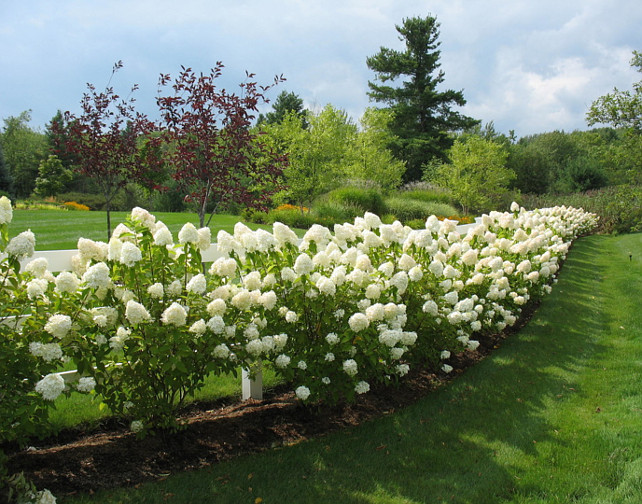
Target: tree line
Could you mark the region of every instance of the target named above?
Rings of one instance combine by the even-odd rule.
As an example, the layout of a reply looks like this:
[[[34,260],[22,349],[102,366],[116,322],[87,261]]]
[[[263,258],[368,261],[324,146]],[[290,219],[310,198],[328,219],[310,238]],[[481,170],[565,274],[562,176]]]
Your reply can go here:
[[[405,184],[421,180],[449,189],[465,213],[501,207],[516,192],[536,194],[579,192],[612,185],[641,184],[641,125],[642,83],[635,83],[631,91],[617,91],[596,99],[587,112],[587,125],[605,124],[610,126],[584,131],[554,131],[518,138],[495,131],[493,123],[484,124],[455,110],[466,103],[462,90],[442,89],[446,77],[440,67],[439,24],[434,16],[407,18],[396,28],[404,50],[383,48],[365,61],[376,77],[369,85],[369,97],[380,106],[368,108],[357,123],[343,111],[329,104],[319,110],[305,110],[302,99],[293,92],[281,91],[267,114],[258,114],[259,105],[267,102],[266,93],[285,79],[278,77],[268,85],[260,86],[249,73],[238,94],[216,87],[224,68],[220,62],[206,75],[183,67],[176,77],[161,74],[157,102],[160,119],[153,121],[135,110],[135,85],[126,98],[121,98],[110,84],[101,92],[90,84],[81,101],[81,115],[58,112],[41,132],[30,127],[30,111],[5,119],[0,136],[0,192],[18,199],[64,195],[99,195],[92,207],[125,209],[136,202],[156,210],[196,210],[203,226],[216,211],[290,203],[304,208],[333,187],[353,183],[368,184],[390,192]],[[635,50],[631,66],[642,72],[642,56]],[[112,78],[122,65],[119,61],[112,70]]]

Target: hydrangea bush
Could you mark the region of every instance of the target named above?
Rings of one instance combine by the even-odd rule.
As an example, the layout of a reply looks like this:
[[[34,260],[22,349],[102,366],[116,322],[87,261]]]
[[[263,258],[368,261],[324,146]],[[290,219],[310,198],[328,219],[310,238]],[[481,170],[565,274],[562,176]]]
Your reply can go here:
[[[236,373],[240,364],[265,357],[271,348],[250,344],[259,332],[260,322],[252,309],[253,303],[237,285],[228,280],[235,276],[235,269],[216,275],[204,275],[201,251],[211,245],[210,228],[196,229],[190,222],[180,230],[177,244],[168,228],[143,209],[136,208],[126,222],[116,228],[109,243],[79,239],[79,255],[73,258],[74,271],[60,273],[53,281],[49,281],[33,299],[38,308],[46,310],[47,318],[39,317],[41,332],[60,344],[74,361],[81,377],[78,387],[93,386],[113,412],[131,417],[133,430],[147,430],[154,427],[176,428],[175,410],[202,385],[209,374]],[[62,388],[55,375],[44,377],[40,392],[52,399]]]
[[[0,200],[0,442],[13,441],[21,442],[39,434],[42,425],[46,422],[48,411],[46,401],[34,388],[44,374],[51,372],[61,363],[62,354],[59,345],[48,343],[49,338],[45,337],[40,339],[23,326],[25,318],[21,316],[30,312],[29,285],[34,275],[29,271],[21,272],[21,260],[31,256],[34,250],[35,238],[31,231],[26,231],[9,240],[9,225],[12,219],[12,210],[11,203],[4,195]]]
[[[300,400],[335,402],[368,392],[373,382],[391,383],[408,373],[412,365],[428,365],[450,372],[448,360],[453,353],[478,347],[479,336],[514,324],[525,304],[547,293],[572,240],[596,225],[596,216],[573,208],[559,207],[528,212],[514,203],[510,212],[484,215],[480,223],[461,235],[454,222],[428,218],[425,229],[415,230],[396,222],[387,226],[373,213],[330,230],[315,224],[300,240],[289,227],[275,222],[272,232],[236,225],[233,234],[219,232],[216,243],[221,257],[204,269],[201,252],[210,246],[210,229],[184,225],[176,242],[166,226],[143,209],[134,209],[128,221],[116,229],[109,243],[78,240],[79,254],[74,260],[74,271],[52,276],[41,259],[29,264],[26,292],[30,307],[29,332],[34,335],[29,355],[54,362],[65,354],[74,360],[82,377],[75,386],[79,390],[95,389],[114,412],[130,417],[133,431],[147,431],[155,427],[175,427],[175,409],[201,386],[206,375],[231,372],[265,363],[286,379]],[[48,400],[67,389],[58,375],[50,374],[39,380],[35,391]]]

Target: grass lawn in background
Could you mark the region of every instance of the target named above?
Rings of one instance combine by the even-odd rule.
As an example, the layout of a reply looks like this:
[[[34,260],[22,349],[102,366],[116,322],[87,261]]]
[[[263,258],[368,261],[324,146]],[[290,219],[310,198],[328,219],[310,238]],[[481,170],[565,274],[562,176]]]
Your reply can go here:
[[[487,358],[447,385],[412,406],[360,426],[292,446],[246,456],[199,471],[172,475],[159,482],[146,484],[134,489],[115,489],[90,496],[77,495],[58,502],[190,503],[195,502],[238,503],[416,503],[603,503],[632,504],[641,502],[642,488],[642,313],[642,234],[615,236],[591,236],[576,241],[552,294],[545,299],[530,323]]]
[[[36,235],[36,250],[52,250],[75,249],[80,237],[107,242],[106,212],[98,211],[18,210],[14,210],[13,219],[10,225],[10,237],[15,236],[21,232],[30,229]],[[168,226],[176,239],[178,232],[185,223],[190,222],[199,227],[198,216],[194,213],[179,213],[157,212],[153,214]],[[219,230],[223,229],[231,233],[235,224],[242,219],[237,216],[220,214],[214,216],[210,224],[214,241]],[[128,216],[130,212],[111,212],[111,224],[112,230]],[[249,224],[249,228],[256,229],[260,227],[271,230],[271,226],[265,226]]]

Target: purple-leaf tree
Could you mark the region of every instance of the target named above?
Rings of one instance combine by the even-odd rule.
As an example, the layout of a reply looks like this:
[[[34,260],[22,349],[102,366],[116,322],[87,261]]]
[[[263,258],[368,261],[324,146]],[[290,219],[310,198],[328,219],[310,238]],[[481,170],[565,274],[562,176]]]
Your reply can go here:
[[[122,99],[114,91],[110,79],[106,89],[99,93],[92,84],[87,84],[88,92],[84,94],[81,103],[82,114],[77,116],[67,111],[64,115],[64,123],[67,129],[66,140],[66,149],[77,157],[77,170],[95,181],[105,200],[105,208],[107,212],[107,240],[111,235],[111,211],[113,199],[126,184],[131,181],[146,182],[149,164],[145,158],[146,150],[140,148],[145,137],[149,135],[154,125],[146,116],[135,111],[133,94],[139,86],[133,85],[129,97]],[[123,66],[120,60],[113,66],[112,77]],[[52,124],[53,129],[57,127],[57,122]]]
[[[247,74],[247,82],[240,84],[241,96],[216,87],[215,82],[222,72],[223,66],[219,61],[209,74],[197,74],[189,68],[181,67],[181,72],[174,81],[169,75],[161,75],[157,100],[161,118],[157,129],[162,132],[155,140],[164,143],[165,164],[172,167],[172,176],[177,182],[187,200],[195,203],[201,227],[208,225],[220,205],[226,202],[233,201],[248,207],[260,208],[265,206],[272,194],[279,189],[279,180],[287,159],[271,151],[265,146],[258,135],[251,130],[251,124],[258,110],[258,104],[267,102],[264,92],[285,79],[276,76],[272,85],[260,86],[252,81],[254,74]],[[166,95],[161,94],[164,88],[170,88],[171,92]]]

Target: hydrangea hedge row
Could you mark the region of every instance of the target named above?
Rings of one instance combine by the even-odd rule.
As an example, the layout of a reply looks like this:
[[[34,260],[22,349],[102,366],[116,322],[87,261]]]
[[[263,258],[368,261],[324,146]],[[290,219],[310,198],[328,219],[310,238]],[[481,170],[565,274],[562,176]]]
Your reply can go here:
[[[33,235],[23,233],[8,243],[3,233],[3,299],[11,299],[5,314],[30,313],[21,331],[2,329],[3,338],[21,354],[8,369],[15,374],[12,387],[22,383],[21,394],[50,401],[71,389],[52,368],[71,358],[82,377],[74,386],[79,391],[95,390],[114,412],[132,418],[132,430],[146,432],[157,427],[175,427],[175,408],[202,385],[206,375],[231,372],[263,362],[291,383],[299,400],[335,402],[366,393],[375,382],[389,383],[408,373],[411,366],[435,366],[447,371],[449,354],[478,346],[477,336],[514,324],[524,304],[548,292],[572,240],[596,226],[597,216],[573,208],[561,207],[527,211],[514,204],[509,212],[484,215],[481,223],[462,236],[456,229],[456,223],[429,217],[424,230],[413,230],[397,222],[385,226],[376,215],[367,213],[352,224],[336,225],[333,231],[315,224],[300,241],[289,227],[275,222],[272,233],[236,224],[233,234],[218,232],[217,247],[225,256],[204,267],[201,253],[211,245],[210,231],[185,224],[176,242],[165,225],[143,209],[134,209],[126,223],[118,226],[108,244],[80,238],[73,272],[49,273],[45,259],[35,259],[19,274],[16,261],[33,251]],[[10,207],[3,201],[0,225],[4,231],[10,219]],[[19,368],[29,370],[27,376],[17,374]]]

